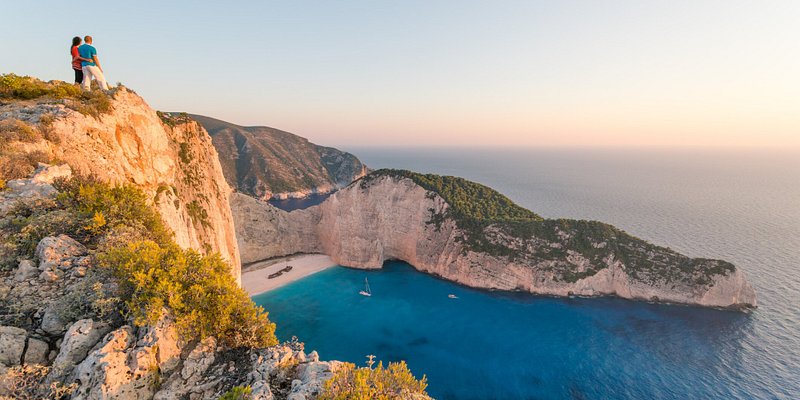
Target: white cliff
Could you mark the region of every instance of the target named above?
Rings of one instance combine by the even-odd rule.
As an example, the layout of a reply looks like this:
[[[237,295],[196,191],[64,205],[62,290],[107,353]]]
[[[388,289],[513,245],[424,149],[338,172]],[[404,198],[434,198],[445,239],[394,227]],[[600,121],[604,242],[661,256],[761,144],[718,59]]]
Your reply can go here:
[[[569,248],[569,239],[582,233],[553,222],[555,240],[547,236],[521,236],[512,234],[500,224],[489,225],[481,232],[485,239],[512,251],[512,256],[472,250],[463,239],[465,234],[453,218],[445,218],[438,224],[432,223],[433,217],[446,215],[449,205],[441,196],[425,189],[408,177],[380,176],[367,183],[358,181],[333,195],[320,205],[291,212],[285,212],[241,194],[231,198],[243,262],[302,252],[324,252],[341,265],[358,268],[380,268],[384,261],[395,259],[406,261],[417,269],[467,286],[490,289],[524,291],[537,294],[561,296],[617,296],[622,298],[726,308],[744,308],[756,305],[755,293],[740,269],[711,273],[720,262],[690,258],[625,235],[625,246],[635,246],[624,254],[604,242],[591,243],[603,255],[601,261],[595,261],[579,251]],[[647,268],[639,268],[632,262],[625,263],[620,259],[627,254],[654,259]],[[544,256],[551,248],[563,251],[564,257]],[[692,267],[687,273],[667,262],[683,263]]]
[[[239,256],[229,204],[230,188],[224,179],[216,151],[207,133],[198,123],[186,118],[162,118],[139,96],[123,87],[115,88],[111,100],[111,111],[94,116],[82,114],[58,102],[48,101],[17,101],[0,105],[0,120],[19,121],[45,132],[40,140],[31,143],[16,142],[8,152],[13,152],[19,157],[31,155],[68,164],[73,174],[93,176],[108,182],[134,184],[149,195],[164,221],[175,233],[175,239],[178,244],[205,252],[216,251],[232,263],[234,276],[239,277]]]

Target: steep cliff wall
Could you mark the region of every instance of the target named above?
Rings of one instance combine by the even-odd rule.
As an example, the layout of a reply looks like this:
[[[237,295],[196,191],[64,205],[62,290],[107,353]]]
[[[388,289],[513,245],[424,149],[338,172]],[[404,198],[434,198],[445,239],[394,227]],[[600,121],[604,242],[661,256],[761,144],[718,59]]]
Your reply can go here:
[[[450,204],[436,192],[425,189],[410,178],[388,174],[378,174],[356,182],[337,192],[319,206],[288,213],[251,199],[235,198],[233,208],[245,261],[299,252],[323,251],[341,265],[359,268],[380,268],[385,260],[398,259],[408,262],[417,269],[472,287],[503,290],[518,290],[540,294],[563,296],[571,295],[590,296],[612,295],[624,298],[728,308],[740,308],[756,305],[755,293],[740,270],[723,261],[690,258],[635,238],[606,224],[584,221],[532,219],[528,220],[479,224],[479,228],[469,227],[455,216]],[[246,224],[240,223],[243,213],[252,217]]]
[[[42,161],[67,162],[76,174],[91,175],[110,182],[135,184],[151,195],[154,203],[165,222],[175,233],[175,239],[179,245],[205,251],[218,251],[232,263],[235,276],[239,276],[239,255],[229,203],[230,188],[226,184],[216,152],[207,133],[198,123],[187,119],[161,117],[136,94],[121,87],[114,90],[110,100],[110,110],[97,116],[85,115],[70,108],[65,101],[43,99],[10,101],[0,105],[0,120],[20,122],[29,129],[44,132],[41,138],[5,144],[4,155],[22,159],[33,156]]]
[[[191,118],[201,123],[212,137],[213,143],[219,154],[225,177],[230,185],[239,191],[260,199],[280,198],[279,199],[304,197],[313,193],[328,193],[345,186],[364,175],[368,169],[356,157],[349,153],[333,148],[316,145],[301,137],[291,133],[268,127],[245,127],[208,117],[191,114]]]

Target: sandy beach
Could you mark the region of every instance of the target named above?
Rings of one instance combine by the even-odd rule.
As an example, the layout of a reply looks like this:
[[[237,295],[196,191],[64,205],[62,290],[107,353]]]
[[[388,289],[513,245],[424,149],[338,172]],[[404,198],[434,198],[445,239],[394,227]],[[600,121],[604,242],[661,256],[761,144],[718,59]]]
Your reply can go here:
[[[249,265],[242,270],[241,279],[242,286],[247,292],[251,296],[259,294],[282,286],[323,270],[337,265],[329,256],[322,254],[301,254],[262,261]],[[281,270],[288,266],[292,266],[291,270],[282,274],[275,278],[269,280],[268,276]]]

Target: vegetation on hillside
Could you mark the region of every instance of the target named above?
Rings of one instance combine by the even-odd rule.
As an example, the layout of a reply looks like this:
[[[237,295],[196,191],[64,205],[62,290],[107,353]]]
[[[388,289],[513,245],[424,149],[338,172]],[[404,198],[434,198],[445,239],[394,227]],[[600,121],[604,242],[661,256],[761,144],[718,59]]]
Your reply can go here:
[[[159,111],[156,111],[157,116],[159,117],[164,124],[170,127],[174,127],[181,124],[187,123],[192,121],[191,117],[187,113],[183,112],[177,113],[171,113]]]
[[[395,400],[411,398],[415,395],[422,395],[426,396],[427,380],[425,376],[418,380],[414,377],[404,361],[389,363],[387,368],[380,362],[373,369],[373,359],[370,355],[367,367],[358,367],[351,363],[345,363],[335,371],[332,378],[324,383],[323,391],[317,399],[324,400]]]
[[[142,326],[156,323],[163,315],[164,310],[170,310],[175,319],[179,331],[189,338],[203,338],[214,335],[221,343],[231,346],[265,347],[278,344],[274,335],[275,325],[268,320],[263,308],[257,307],[242,289],[238,287],[230,272],[230,266],[217,254],[205,256],[193,250],[182,249],[173,243],[161,245],[149,240],[130,242],[125,246],[110,249],[99,257],[99,266],[112,270],[119,280],[120,293],[135,324]]]
[[[61,101],[68,107],[85,115],[97,116],[111,111],[111,95],[95,87],[92,91],[84,91],[79,86],[62,81],[54,80],[46,82],[33,77],[10,74],[2,74],[0,78],[0,101],[7,100]]]
[[[534,257],[542,261],[556,261],[546,268],[556,273],[562,281],[571,282],[594,275],[608,264],[604,261],[611,255],[624,264],[627,272],[635,279],[651,284],[661,281],[672,282],[682,281],[691,284],[704,285],[711,284],[713,275],[726,275],[735,270],[733,264],[718,260],[692,259],[667,248],[657,246],[635,237],[611,225],[596,221],[561,219],[544,219],[534,213],[515,204],[509,199],[491,188],[458,177],[423,174],[403,170],[383,169],[372,172],[361,180],[362,187],[366,187],[379,178],[385,176],[410,179],[431,193],[438,195],[448,203],[449,207],[445,213],[437,213],[432,209],[429,223],[439,230],[446,219],[452,219],[464,234],[458,238],[464,245],[465,251],[469,250],[517,260]],[[591,262],[579,272],[571,263],[558,263],[576,252]],[[535,250],[533,255],[528,245],[530,240],[534,241]],[[508,237],[520,239],[522,241],[509,241]],[[545,245],[556,242],[557,246]]]
[[[52,115],[44,114],[37,127],[19,119],[11,118],[0,120],[0,180],[9,180],[27,177],[32,173],[39,162],[50,162],[50,157],[41,150],[19,151],[14,148],[14,143],[20,143],[24,145],[37,142],[44,138],[50,139],[49,134],[49,125],[52,121]]]
[[[147,203],[145,194],[133,185],[114,186],[91,179],[77,177],[55,184],[60,192],[55,199],[41,201],[31,204],[22,203],[6,218],[0,219],[0,232],[3,238],[0,260],[4,269],[15,267],[18,259],[33,259],[36,245],[45,236],[65,234],[87,246],[97,267],[90,268],[81,293],[63,298],[64,313],[73,318],[91,317],[98,319],[118,320],[120,315],[131,318],[135,324],[142,326],[156,322],[165,310],[174,318],[181,334],[189,340],[215,336],[222,343],[232,347],[244,346],[265,347],[278,343],[273,332],[275,328],[261,307],[257,307],[231,276],[230,267],[218,254],[202,255],[192,250],[181,249],[174,242],[171,231],[164,225],[158,213]]]
[[[428,191],[436,193],[444,199],[450,207],[447,215],[462,223],[467,224],[474,222],[529,221],[543,220],[540,216],[516,204],[505,196],[486,186],[459,177],[417,173],[405,170],[387,169],[381,169],[371,173],[362,179],[362,185],[368,185],[374,180],[383,176],[390,176],[408,178]]]

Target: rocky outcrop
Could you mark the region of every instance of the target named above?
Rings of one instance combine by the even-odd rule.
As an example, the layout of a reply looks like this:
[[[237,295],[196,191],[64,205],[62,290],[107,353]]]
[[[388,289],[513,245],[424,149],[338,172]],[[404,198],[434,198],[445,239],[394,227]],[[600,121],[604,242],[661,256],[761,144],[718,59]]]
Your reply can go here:
[[[235,386],[249,386],[252,390],[252,399],[286,399],[301,400],[315,397],[340,363],[319,361],[315,352],[310,356],[304,353],[301,344],[287,343],[265,349],[222,349],[213,337],[192,345],[178,345],[173,326],[166,320],[154,327],[138,329],[128,326],[120,327],[103,338],[69,375],[54,375],[50,378],[77,384],[71,399],[148,399],[163,400],[180,398],[195,399],[217,398]],[[181,357],[181,350],[188,353]]]
[[[235,349],[223,348],[212,336],[200,342],[186,342],[181,338],[168,310],[154,325],[136,327],[116,318],[100,321],[87,318],[75,319],[82,313],[72,301],[76,296],[90,296],[92,287],[85,284],[86,275],[66,274],[54,282],[32,273],[22,280],[17,279],[18,273],[0,271],[0,393],[0,397],[17,395],[13,391],[22,388],[31,395],[25,398],[51,398],[53,387],[68,391],[73,399],[204,399],[217,398],[236,386],[251,386],[253,399],[310,399],[315,397],[340,363],[321,361],[316,353],[306,354],[301,343],[294,341],[263,349],[243,348]],[[38,242],[37,252],[48,269],[72,271],[83,258],[84,247],[68,236],[48,236]],[[31,260],[23,260],[18,268],[39,271]],[[25,371],[35,374],[23,379],[19,375]],[[6,368],[32,368],[11,370]],[[84,267],[95,268],[91,263]]]
[[[110,100],[111,111],[94,116],[82,114],[57,101],[14,101],[0,105],[0,120],[14,121],[47,132],[34,142],[16,142],[4,144],[3,154],[21,159],[30,155],[40,159],[60,160],[65,166],[53,167],[29,180],[11,180],[6,185],[18,197],[25,197],[50,194],[53,187],[49,185],[55,177],[71,173],[94,176],[104,181],[134,184],[150,195],[163,220],[175,233],[175,242],[184,247],[189,247],[205,252],[218,251],[233,264],[233,275],[239,277],[239,257],[229,205],[230,188],[226,183],[216,151],[207,132],[197,123],[188,119],[177,119],[158,114],[146,104],[142,98],[122,86],[114,90]]]
[[[7,366],[18,365],[21,363],[24,352],[27,332],[23,329],[11,326],[0,326],[0,364]]]
[[[4,214],[9,211],[20,201],[30,201],[49,197],[55,194],[56,190],[52,185],[55,180],[61,178],[69,179],[72,175],[71,169],[67,164],[57,165],[51,165],[40,163],[30,178],[9,180],[6,184],[6,190],[0,191],[0,215]]]
[[[466,239],[469,234],[448,211],[451,206],[439,194],[425,189],[411,179],[389,174],[365,181],[358,181],[335,193],[320,205],[303,210],[284,212],[262,202],[238,196],[231,198],[244,262],[301,252],[324,252],[341,265],[359,268],[380,268],[384,261],[394,259],[406,261],[418,269],[472,287],[501,290],[512,290],[559,296],[615,296],[631,299],[726,308],[744,308],[756,305],[755,293],[741,271],[722,261],[689,258],[668,249],[650,244],[607,225],[588,221],[548,220],[517,224],[486,224],[479,233],[483,248],[477,248]]]
[[[306,139],[290,133],[267,127],[245,127],[199,115],[191,115],[191,118],[202,124],[212,137],[220,159],[225,177],[230,185],[240,192],[261,199],[267,200],[272,199],[301,198],[313,194],[328,193],[345,186],[364,175],[368,169],[354,155],[333,148],[316,145]]]

